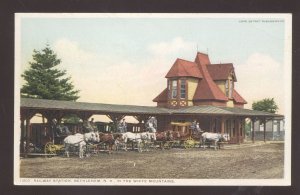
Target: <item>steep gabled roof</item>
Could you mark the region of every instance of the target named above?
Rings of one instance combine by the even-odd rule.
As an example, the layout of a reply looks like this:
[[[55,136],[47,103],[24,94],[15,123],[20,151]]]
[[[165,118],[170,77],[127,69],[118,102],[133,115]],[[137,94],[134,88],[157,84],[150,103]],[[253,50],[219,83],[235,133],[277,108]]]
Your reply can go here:
[[[226,96],[216,84],[213,80],[208,70],[207,65],[210,64],[210,60],[206,54],[200,53],[198,51],[195,61],[198,65],[199,69],[203,76],[203,79],[198,82],[198,85],[196,91],[194,95],[193,100],[212,100],[227,101],[228,99]]]
[[[208,55],[203,53],[197,52],[197,54],[194,62],[189,61],[181,59],[177,59],[167,74],[165,78],[180,77],[192,77],[199,78],[198,83],[193,99],[194,101],[204,100],[229,101],[228,97],[224,94],[215,82],[215,81],[220,80],[226,80],[232,73],[235,81],[236,81],[236,77],[234,72],[234,68],[232,63],[220,64],[211,64]],[[157,102],[166,102],[168,99],[167,89],[164,90],[152,101]],[[248,103],[234,90],[233,94],[233,98],[236,103],[243,104]]]
[[[202,75],[196,63],[188,61],[181,59],[177,59],[165,77],[167,78],[178,77],[189,77],[202,78]]]
[[[153,102],[167,102],[168,98],[167,89],[166,87],[158,96],[153,99]]]
[[[196,58],[195,59],[195,63],[197,63],[199,65],[205,65],[210,64],[210,61],[208,55],[203,53],[197,52]]]
[[[214,81],[219,80],[227,80],[231,73],[233,73],[234,81],[237,81],[236,78],[234,71],[234,68],[232,63],[227,63],[225,64],[213,64],[207,65],[207,70],[208,68],[209,73]]]
[[[218,87],[214,83],[207,81],[209,80],[204,79],[200,81],[199,82],[196,91],[194,95],[193,100],[212,100],[227,101],[228,99]]]
[[[247,104],[247,102],[234,88],[233,91],[233,96],[234,102],[242,104]]]

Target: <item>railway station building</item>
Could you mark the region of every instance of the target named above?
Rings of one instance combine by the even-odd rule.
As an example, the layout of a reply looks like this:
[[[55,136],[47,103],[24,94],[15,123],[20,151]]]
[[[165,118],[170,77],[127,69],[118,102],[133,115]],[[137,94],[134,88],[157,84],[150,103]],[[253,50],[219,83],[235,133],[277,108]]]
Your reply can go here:
[[[244,98],[235,88],[237,77],[232,63],[218,64],[211,64],[208,54],[197,52],[195,59],[193,61],[189,61],[182,59],[176,59],[174,63],[166,74],[166,86],[162,86],[162,92],[153,99],[157,106],[146,106],[120,105],[97,103],[76,102],[53,100],[22,98],[20,107],[21,115],[21,141],[26,139],[28,144],[33,134],[30,120],[35,114],[40,113],[47,119],[48,123],[54,119],[60,121],[66,115],[74,114],[79,117],[84,121],[88,120],[93,114],[99,114],[108,116],[111,120],[115,124],[126,116],[132,116],[139,121],[138,128],[143,129],[143,124],[148,118],[153,116],[157,118],[158,124],[158,131],[173,130],[172,122],[190,122],[197,120],[200,124],[200,128],[205,131],[213,132],[226,133],[230,134],[231,139],[231,143],[242,143],[245,138],[245,120],[251,121],[253,128],[255,122],[263,125],[264,140],[265,140],[266,122],[275,120],[278,121],[283,120],[284,116],[276,114],[246,109],[243,107],[247,102]],[[255,140],[255,133],[253,129],[251,132],[251,138],[254,143]],[[50,129],[50,124],[46,124],[46,128]]]

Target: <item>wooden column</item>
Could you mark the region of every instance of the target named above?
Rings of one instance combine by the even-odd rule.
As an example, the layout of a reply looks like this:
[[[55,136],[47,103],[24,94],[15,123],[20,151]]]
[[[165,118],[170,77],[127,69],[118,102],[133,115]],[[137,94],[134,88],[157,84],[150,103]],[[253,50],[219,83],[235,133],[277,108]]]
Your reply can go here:
[[[145,126],[144,126],[149,118],[150,118],[150,116],[142,115],[137,115],[139,116],[134,116],[135,119],[139,121],[138,127],[139,126],[140,127],[140,131],[143,132],[145,128]],[[144,124],[141,122],[144,121]]]
[[[221,134],[224,134],[225,130],[225,124],[226,118],[225,117],[221,117]]]
[[[242,138],[242,144],[244,142],[245,134],[245,119],[243,118],[241,118],[241,132],[242,136],[243,140]]]
[[[27,157],[29,152],[30,137],[29,135],[30,133],[30,119],[28,118],[26,118],[26,138],[25,153],[25,157]]]
[[[280,120],[277,120],[277,134],[280,135]]]
[[[84,121],[87,121],[93,114],[86,112],[81,112],[79,114],[78,112],[78,116]]]
[[[119,130],[117,128],[118,123],[121,119],[125,117],[125,115],[119,114],[108,114],[107,117],[109,117],[113,122],[115,129],[115,131]]]
[[[264,129],[264,142],[266,142],[266,119],[264,117],[263,121]]]
[[[54,125],[55,124],[52,124],[54,119],[56,119],[52,116],[45,117],[47,118],[47,125],[51,133],[51,140],[54,145],[55,143],[55,133],[54,130],[55,132]]]
[[[251,118],[251,122],[252,132],[252,141],[254,144],[255,140],[255,130],[254,126],[255,120],[254,118]]]
[[[213,117],[210,117],[210,132],[215,132],[215,128],[216,124],[215,121],[215,117],[211,116]]]
[[[24,147],[25,156],[26,157],[28,156],[30,140],[30,120],[35,114],[36,113],[35,110],[21,110],[21,122],[23,129],[23,134],[21,131],[21,136],[25,136],[25,138],[23,137],[20,138],[21,142],[22,149],[24,146],[23,143],[26,139],[25,149]],[[24,125],[24,120],[26,123],[26,125]]]
[[[21,136],[20,141],[21,153],[25,153],[26,149],[25,151],[24,144],[25,139],[24,141],[26,127],[25,126],[25,119],[22,119],[21,117],[21,134],[20,132]]]
[[[212,128],[213,124],[212,121],[213,121],[212,117],[213,119],[212,115],[209,119],[210,123],[209,122],[210,128],[209,126],[209,131],[212,132]]]
[[[236,122],[237,124],[237,129],[236,127],[237,131],[237,143],[240,144],[240,118],[237,118]]]
[[[272,119],[271,118],[272,122],[272,140],[274,140],[274,120]]]

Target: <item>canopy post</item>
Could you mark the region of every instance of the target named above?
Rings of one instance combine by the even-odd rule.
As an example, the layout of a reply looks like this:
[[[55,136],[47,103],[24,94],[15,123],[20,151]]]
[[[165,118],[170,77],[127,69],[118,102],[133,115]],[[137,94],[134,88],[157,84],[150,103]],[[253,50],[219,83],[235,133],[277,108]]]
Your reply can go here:
[[[263,122],[264,128],[263,126],[264,134],[264,142],[266,142],[266,120],[267,119],[263,118]]]
[[[115,131],[119,130],[117,129],[118,125],[118,122],[126,116],[127,115],[117,114],[108,114],[107,117],[111,119],[113,122],[114,128],[115,126]]]
[[[225,117],[221,117],[221,134],[224,134],[225,128],[225,121],[226,121]]]

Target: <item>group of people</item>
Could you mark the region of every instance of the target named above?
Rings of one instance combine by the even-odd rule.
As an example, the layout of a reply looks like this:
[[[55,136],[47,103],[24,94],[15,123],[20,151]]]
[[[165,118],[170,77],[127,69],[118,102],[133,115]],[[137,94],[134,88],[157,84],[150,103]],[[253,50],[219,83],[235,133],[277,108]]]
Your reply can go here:
[[[155,133],[157,128],[157,121],[155,117],[152,117],[148,119],[149,120],[145,122],[145,127],[146,131],[148,131],[152,133]],[[121,119],[123,120],[119,122],[117,130],[118,130],[118,132],[122,133],[126,133],[127,131],[127,124],[125,120],[126,119]]]
[[[157,129],[157,119],[154,117],[150,117],[147,122],[146,120],[145,126],[146,130],[150,132],[154,132],[155,133]],[[93,132],[98,131],[97,125],[95,124],[94,119],[95,118],[91,118],[91,119],[89,122],[88,120],[83,123],[84,130],[87,132]],[[124,118],[118,123],[117,130],[118,132],[122,133],[126,133],[127,131],[127,124]],[[199,124],[200,123],[195,120],[194,120],[191,125],[191,128],[194,133],[197,133],[202,132],[202,131]],[[61,131],[62,128],[57,128],[60,127],[58,126],[56,121],[53,121],[53,127],[55,126],[56,131],[57,135],[61,133],[63,133],[56,130],[58,129]],[[64,130],[68,132],[70,131],[63,128]],[[66,125],[65,127],[67,128]]]
[[[94,117],[93,119],[92,117],[90,121],[86,120],[88,121],[84,121],[83,126],[85,131],[88,132],[93,132],[98,131],[97,127],[94,121]]]
[[[118,127],[119,128],[117,128],[120,133],[126,133],[127,131],[127,124],[124,118],[123,117],[122,121],[119,122]]]

